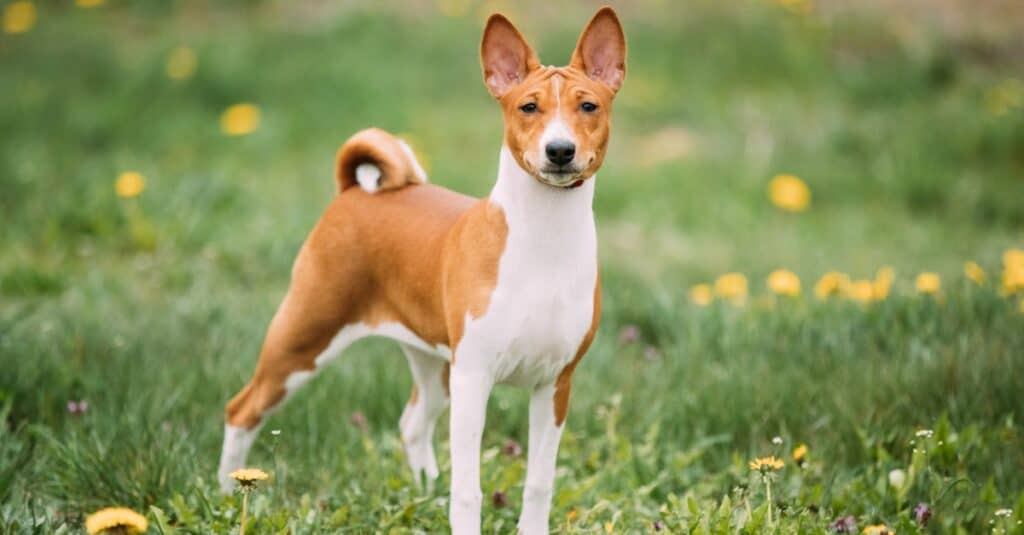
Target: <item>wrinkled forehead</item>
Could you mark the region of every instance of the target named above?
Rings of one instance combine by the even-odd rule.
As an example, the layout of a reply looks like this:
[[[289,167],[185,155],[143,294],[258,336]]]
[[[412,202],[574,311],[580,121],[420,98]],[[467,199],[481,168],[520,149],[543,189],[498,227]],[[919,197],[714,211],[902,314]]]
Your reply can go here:
[[[613,93],[602,84],[591,79],[578,69],[571,67],[560,67],[544,66],[531,71],[524,81],[506,95],[502,100],[508,99],[514,101],[530,96],[537,98],[553,96],[557,93],[564,94],[574,92],[590,94],[599,99],[611,99]]]

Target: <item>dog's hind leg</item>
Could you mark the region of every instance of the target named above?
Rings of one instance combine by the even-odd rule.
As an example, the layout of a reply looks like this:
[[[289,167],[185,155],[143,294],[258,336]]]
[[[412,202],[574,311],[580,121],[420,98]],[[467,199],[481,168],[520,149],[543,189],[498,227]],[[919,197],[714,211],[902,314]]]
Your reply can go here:
[[[439,474],[433,444],[433,437],[437,419],[448,405],[448,383],[449,363],[442,358],[406,344],[402,344],[402,348],[409,363],[414,381],[412,393],[399,422],[402,440],[408,461],[417,485],[425,484],[428,491],[433,490],[433,484]]]
[[[225,434],[218,473],[219,482],[226,492],[235,486],[229,474],[244,465],[250,449],[268,414],[279,406],[292,394],[311,379],[318,370],[352,343],[370,333],[370,327],[342,311],[348,309],[346,299],[338,293],[323,291],[313,285],[293,284],[271,323],[266,336],[254,374],[249,382],[226,406]]]

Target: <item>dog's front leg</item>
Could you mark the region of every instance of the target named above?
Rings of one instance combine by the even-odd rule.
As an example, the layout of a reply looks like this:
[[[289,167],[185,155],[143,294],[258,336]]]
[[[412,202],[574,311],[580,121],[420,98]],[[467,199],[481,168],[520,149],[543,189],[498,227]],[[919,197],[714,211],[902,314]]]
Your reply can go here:
[[[481,530],[481,512],[480,463],[481,443],[485,420],[487,403],[493,384],[493,378],[486,371],[467,369],[467,365],[451,367],[450,376],[451,409],[450,414],[450,445],[452,469],[449,518],[453,535],[478,535]]]
[[[555,384],[549,384],[536,388],[531,396],[529,410],[529,432],[527,472],[523,495],[523,507],[518,524],[519,533],[525,535],[547,534],[549,529],[549,518],[555,473],[557,453],[563,426],[557,421],[555,411]]]

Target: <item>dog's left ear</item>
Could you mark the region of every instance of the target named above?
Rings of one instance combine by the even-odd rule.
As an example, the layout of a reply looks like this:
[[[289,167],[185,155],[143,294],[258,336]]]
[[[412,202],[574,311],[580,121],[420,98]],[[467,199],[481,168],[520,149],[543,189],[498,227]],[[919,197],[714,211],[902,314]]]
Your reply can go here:
[[[623,30],[615,11],[609,6],[605,6],[597,12],[582,32],[571,60],[570,65],[581,70],[590,78],[603,83],[615,92],[619,90],[625,78],[625,68],[626,46]]]

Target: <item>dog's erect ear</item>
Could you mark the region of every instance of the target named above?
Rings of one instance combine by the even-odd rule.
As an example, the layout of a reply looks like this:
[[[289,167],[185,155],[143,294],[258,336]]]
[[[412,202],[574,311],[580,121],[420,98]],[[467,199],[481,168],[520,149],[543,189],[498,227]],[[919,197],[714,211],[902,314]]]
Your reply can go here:
[[[501,14],[492,14],[488,20],[484,32],[481,45],[481,60],[485,84],[492,95],[498,99],[524,80],[529,72],[539,67],[539,61],[529,45],[510,21]]]
[[[605,6],[598,11],[584,29],[577,43],[570,65],[581,70],[590,78],[603,83],[617,93],[625,77],[625,68],[626,46],[623,30],[615,12],[611,7]]]

